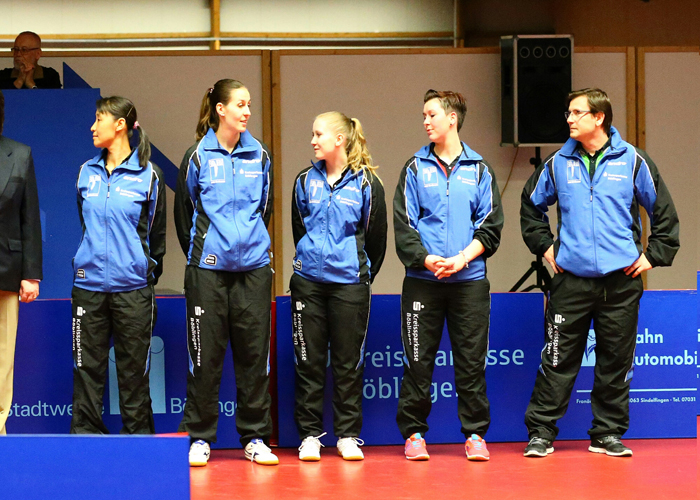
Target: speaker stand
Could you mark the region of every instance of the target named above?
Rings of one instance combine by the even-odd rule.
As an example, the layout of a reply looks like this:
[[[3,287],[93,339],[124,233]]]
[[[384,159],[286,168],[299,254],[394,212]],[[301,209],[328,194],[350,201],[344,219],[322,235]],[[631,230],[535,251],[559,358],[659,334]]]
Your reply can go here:
[[[529,278],[535,272],[536,283],[525,288],[521,291],[526,292],[539,288],[546,296],[550,288],[551,278],[549,273],[543,262],[543,257],[539,254],[534,262],[532,260],[530,267],[510,290],[510,292],[516,292]],[[535,147],[535,156],[530,159],[530,164],[532,164],[535,169],[541,164],[541,151],[540,147]]]

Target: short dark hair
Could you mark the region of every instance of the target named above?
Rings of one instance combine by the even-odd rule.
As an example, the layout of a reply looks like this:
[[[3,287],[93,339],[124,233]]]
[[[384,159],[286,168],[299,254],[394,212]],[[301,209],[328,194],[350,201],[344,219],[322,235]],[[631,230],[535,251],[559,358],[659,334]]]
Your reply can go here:
[[[425,103],[433,99],[438,99],[446,114],[450,112],[456,112],[458,121],[457,126],[458,133],[460,131],[467,111],[466,99],[459,93],[451,91],[437,91],[429,88],[424,97],[424,103]]]
[[[4,96],[1,90],[0,91],[0,135],[2,134],[4,122],[4,111],[5,105]]]
[[[586,96],[589,107],[592,114],[603,113],[605,116],[603,122],[603,127],[607,135],[610,135],[611,126],[613,118],[613,113],[610,100],[606,92],[598,88],[587,88],[574,91],[568,94],[567,101],[567,106],[575,99],[582,96]]]

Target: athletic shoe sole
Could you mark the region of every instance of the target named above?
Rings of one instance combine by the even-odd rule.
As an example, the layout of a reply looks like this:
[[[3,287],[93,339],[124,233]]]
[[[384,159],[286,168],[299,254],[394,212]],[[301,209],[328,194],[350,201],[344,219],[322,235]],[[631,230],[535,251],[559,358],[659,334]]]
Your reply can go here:
[[[422,454],[424,455],[419,455],[412,457],[405,456],[407,457],[404,457],[408,460],[413,461],[425,461],[429,460],[430,456],[427,454]]]
[[[339,450],[338,455],[341,456],[344,460],[349,461],[359,461],[364,460],[364,456],[357,455],[351,456],[343,456],[343,455]]]
[[[545,457],[549,454],[553,453],[554,452],[554,448],[549,446],[544,454],[541,452],[536,450],[532,450],[524,452],[524,456],[527,457]]]
[[[467,459],[471,461],[486,461],[490,460],[490,457],[485,456],[481,455],[469,455],[467,452]]]
[[[191,462],[188,464],[192,467],[202,467],[207,465],[207,462],[205,461],[203,462]]]
[[[321,458],[320,456],[308,456],[304,457],[299,457],[299,460],[306,462],[318,462],[322,459]]]
[[[601,454],[605,454],[609,456],[620,457],[631,457],[633,454],[632,450],[626,450],[622,452],[617,453],[611,452],[603,448],[595,447],[591,445],[588,449],[588,451]]]

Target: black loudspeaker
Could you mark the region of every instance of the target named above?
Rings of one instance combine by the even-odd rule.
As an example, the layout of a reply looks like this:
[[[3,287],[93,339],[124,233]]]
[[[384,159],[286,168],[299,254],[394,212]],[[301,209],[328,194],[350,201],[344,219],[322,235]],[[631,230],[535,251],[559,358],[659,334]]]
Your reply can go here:
[[[567,109],[566,98],[572,89],[572,69],[573,37],[569,35],[544,35],[542,36],[514,36],[502,37],[500,42],[501,56],[502,134],[501,145],[526,146],[543,146],[563,144],[569,137],[569,130],[564,114]]]

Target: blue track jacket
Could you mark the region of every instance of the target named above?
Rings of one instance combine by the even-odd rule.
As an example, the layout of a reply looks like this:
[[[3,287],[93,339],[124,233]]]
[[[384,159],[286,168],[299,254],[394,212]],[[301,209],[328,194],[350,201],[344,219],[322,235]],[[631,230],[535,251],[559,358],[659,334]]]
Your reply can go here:
[[[270,156],[265,147],[246,130],[241,134],[238,146],[230,153],[220,145],[214,131],[210,128],[206,135],[195,145],[188,150],[180,167],[175,196],[175,224],[180,244],[188,259],[188,263],[204,269],[234,272],[240,272],[258,269],[270,263],[269,251],[271,242],[266,227],[270,218],[272,202],[271,167]]]
[[[563,269],[581,277],[601,277],[631,265],[639,258],[642,252],[639,204],[644,207],[650,218],[651,230],[645,255],[652,266],[670,265],[679,247],[679,221],[672,199],[655,165],[645,152],[622,140],[617,130],[612,126],[610,146],[602,155],[591,179],[580,154],[578,141],[570,138],[561,149],[553,153],[536,170],[526,184],[521,197],[521,227],[524,240],[533,253],[541,255],[554,243],[556,264]],[[555,243],[546,212],[553,203],[557,203],[558,221],[558,237]]]
[[[493,170],[479,155],[462,142],[463,150],[448,178],[446,171],[431,152],[429,145],[422,148],[408,161],[401,172],[394,199],[394,223],[396,250],[401,261],[406,267],[406,276],[442,282],[469,281],[483,279],[486,275],[486,258],[494,254],[499,245],[503,219],[500,195]],[[457,255],[459,251],[464,249],[475,239],[480,241],[485,249],[484,253],[470,262],[468,266],[453,275],[439,280],[423,265],[427,255],[436,255],[447,258]]]
[[[292,223],[296,252],[293,263],[294,271],[302,277],[315,282],[350,284],[374,280],[384,260],[387,234],[387,219],[383,185],[376,175],[364,170],[354,172],[347,167],[338,182],[332,187],[328,184],[324,161],[319,161],[301,172],[294,182],[292,206]]]
[[[164,176],[161,169],[149,162],[144,169],[139,164],[138,154],[134,150],[130,156],[109,175],[105,167],[105,150],[81,166],[77,181],[77,192],[78,210],[82,227],[82,238],[73,261],[74,286],[88,290],[109,293],[133,291],[155,283],[162,272],[162,264],[165,251],[166,209]]]

